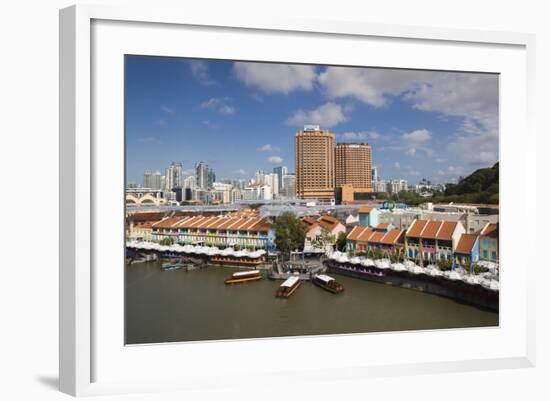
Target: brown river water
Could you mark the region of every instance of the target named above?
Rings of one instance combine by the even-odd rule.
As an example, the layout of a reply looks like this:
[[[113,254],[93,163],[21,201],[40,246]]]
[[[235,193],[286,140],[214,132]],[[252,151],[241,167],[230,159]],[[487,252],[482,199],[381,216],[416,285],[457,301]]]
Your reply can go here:
[[[211,266],[187,272],[183,270],[161,271],[160,262],[126,265],[126,343],[131,344],[290,336],[358,333],[388,331],[498,326],[498,313],[481,309],[442,297],[413,290],[381,284],[335,274],[330,274],[344,285],[345,291],[336,295],[319,288],[310,282],[304,282],[289,299],[276,298],[275,293],[282,281],[272,281],[265,277],[261,280],[225,286],[223,280],[239,269],[225,267]]]

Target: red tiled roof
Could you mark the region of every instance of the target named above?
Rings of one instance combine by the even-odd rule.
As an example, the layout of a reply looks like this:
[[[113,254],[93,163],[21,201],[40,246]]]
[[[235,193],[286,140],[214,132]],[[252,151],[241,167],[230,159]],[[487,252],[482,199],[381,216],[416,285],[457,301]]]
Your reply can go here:
[[[365,229],[359,236],[358,241],[368,241],[370,240],[374,233],[372,229],[372,227],[366,227],[366,231]]]
[[[357,241],[362,235],[365,231],[372,232],[370,227],[358,226],[357,226],[353,228],[353,229],[349,234],[347,238],[349,240],[353,240]]]
[[[160,221],[166,215],[165,212],[142,212],[140,213],[136,213],[132,214],[127,217],[128,221],[138,222],[151,221],[151,222]]]
[[[152,227],[159,228],[172,228],[183,219],[180,217],[169,217],[153,224]]]
[[[480,235],[495,238],[499,237],[498,236],[498,223],[488,223],[482,230],[480,234]]]
[[[154,223],[152,227],[159,228],[186,228],[195,229],[224,230],[261,231],[268,231],[271,227],[271,223],[267,220],[256,217],[231,217],[227,216],[223,217],[219,216],[211,216],[207,217],[203,216],[195,216],[193,217],[176,217],[168,218],[160,222]]]
[[[340,221],[336,218],[332,216],[326,215],[320,217],[317,221],[318,224],[322,227],[330,231],[334,230],[340,223]]]
[[[306,224],[310,227],[315,224],[316,224],[316,219],[310,216],[306,216],[302,218],[301,221]]]
[[[457,221],[423,220],[415,220],[409,229],[407,236],[427,239],[450,240],[452,239],[452,235],[457,225]]]
[[[387,229],[389,226],[389,224],[385,223],[381,223],[379,224],[374,228],[379,229]]]
[[[362,207],[357,211],[360,213],[369,213],[374,209],[371,207]]]
[[[476,241],[477,235],[473,234],[462,234],[455,250],[456,253],[465,254],[470,254],[474,245]]]
[[[425,220],[414,220],[410,227],[408,231],[407,236],[412,237],[420,237],[421,234],[424,228],[428,222]]]
[[[429,220],[422,231],[420,235],[420,238],[431,239],[435,239],[438,232],[442,224],[442,221],[434,220]]]
[[[374,232],[370,237],[367,242],[380,243],[382,239],[386,234],[387,233],[381,232]]]
[[[458,223],[455,221],[444,221],[436,237],[439,240],[445,240],[449,241],[452,240],[452,236]]]
[[[388,231],[381,240],[380,242],[383,244],[390,245],[403,242],[404,236],[404,230],[394,229],[389,231]]]

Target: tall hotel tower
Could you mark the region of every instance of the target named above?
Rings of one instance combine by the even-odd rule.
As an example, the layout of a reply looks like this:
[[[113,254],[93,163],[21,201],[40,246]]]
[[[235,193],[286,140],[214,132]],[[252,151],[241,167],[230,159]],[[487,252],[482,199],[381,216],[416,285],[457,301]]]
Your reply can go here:
[[[335,184],[337,189],[345,185],[351,185],[354,190],[358,190],[364,192],[372,191],[372,153],[371,146],[363,143],[359,144],[345,143],[340,143],[336,145],[335,154]]]
[[[334,166],[334,142],[335,138],[333,134],[327,131],[321,130],[319,126],[313,125],[305,125],[303,131],[296,132],[295,139],[296,188],[296,194],[298,198],[305,199],[333,199],[335,195]]]

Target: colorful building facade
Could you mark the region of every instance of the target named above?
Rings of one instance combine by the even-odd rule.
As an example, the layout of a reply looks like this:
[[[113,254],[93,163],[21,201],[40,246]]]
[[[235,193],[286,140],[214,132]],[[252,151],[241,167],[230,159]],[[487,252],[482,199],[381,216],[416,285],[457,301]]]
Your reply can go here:
[[[378,209],[370,207],[363,207],[358,210],[359,221],[358,225],[364,227],[373,226],[377,226],[379,223],[379,215],[380,213]]]
[[[499,255],[498,238],[498,234],[499,230],[498,223],[488,223],[481,231],[479,241],[480,255],[480,259],[493,262],[498,262]]]
[[[454,252],[460,237],[465,231],[464,227],[460,222],[454,221],[426,220],[415,219],[407,230],[405,236],[405,251],[407,259],[418,260],[429,263],[434,263],[440,260],[453,260]]]
[[[388,255],[399,255],[403,254],[404,246],[405,231],[397,229],[385,224],[374,227],[367,227],[357,226],[350,232],[347,238],[347,251],[353,253],[368,253],[370,251],[378,251]]]
[[[166,238],[172,238],[174,243],[185,244],[201,244],[206,246],[227,247],[236,247],[255,250],[260,249],[270,250],[274,248],[274,233],[271,224],[268,220],[256,217],[214,216],[201,216],[187,217],[170,217],[152,225],[152,240],[159,242]]]
[[[476,234],[468,234],[466,233],[461,235],[454,252],[453,264],[453,268],[459,267],[459,266],[469,270],[472,268],[475,263],[479,261],[479,243],[480,245],[479,238]]]

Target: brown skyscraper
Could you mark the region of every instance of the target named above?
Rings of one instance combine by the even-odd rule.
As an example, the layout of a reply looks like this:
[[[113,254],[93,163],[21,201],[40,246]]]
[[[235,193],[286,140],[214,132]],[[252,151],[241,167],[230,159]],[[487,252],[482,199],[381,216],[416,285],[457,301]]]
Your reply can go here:
[[[327,131],[322,130],[317,126],[306,125],[304,130],[296,133],[295,140],[296,187],[296,194],[298,198],[307,199],[330,199],[335,197],[334,188],[334,135]]]
[[[335,184],[337,188],[347,185],[351,185],[355,191],[366,192],[372,191],[372,153],[371,146],[367,144],[361,144],[341,143],[336,145],[335,154]]]

